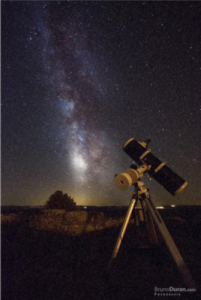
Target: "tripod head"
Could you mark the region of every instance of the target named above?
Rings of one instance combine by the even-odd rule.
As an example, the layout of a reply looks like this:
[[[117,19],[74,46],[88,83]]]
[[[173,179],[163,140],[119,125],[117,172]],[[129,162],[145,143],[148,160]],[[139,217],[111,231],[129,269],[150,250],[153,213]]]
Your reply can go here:
[[[143,182],[139,180],[134,184],[135,189],[134,194],[134,196],[136,192],[137,196],[137,200],[140,200],[141,201],[146,198],[150,198],[149,191],[150,190],[146,188],[144,182]]]

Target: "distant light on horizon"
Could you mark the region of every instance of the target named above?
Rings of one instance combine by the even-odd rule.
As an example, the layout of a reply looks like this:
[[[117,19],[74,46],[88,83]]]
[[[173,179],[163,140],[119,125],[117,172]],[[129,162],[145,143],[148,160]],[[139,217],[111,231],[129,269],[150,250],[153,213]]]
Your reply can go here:
[[[156,209],[164,209],[164,207],[162,206],[157,206]]]

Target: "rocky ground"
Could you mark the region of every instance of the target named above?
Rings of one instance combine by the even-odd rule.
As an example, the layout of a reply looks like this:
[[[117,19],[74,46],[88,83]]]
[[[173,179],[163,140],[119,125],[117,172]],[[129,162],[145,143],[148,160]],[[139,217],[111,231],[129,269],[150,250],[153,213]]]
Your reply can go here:
[[[23,222],[11,222],[2,224],[2,246],[1,250],[2,258],[2,300],[29,300],[33,299],[78,300],[99,299],[103,300],[155,299],[165,299],[161,292],[155,295],[156,288],[181,288],[185,287],[163,241],[159,239],[160,247],[149,247],[145,228],[135,228],[133,224],[129,226],[117,258],[109,271],[107,269],[120,227],[113,227],[91,232],[77,236],[69,236],[65,234],[48,230],[38,230],[30,227],[25,218]],[[189,215],[189,210],[184,210],[177,213],[163,212],[163,216],[168,228],[174,239],[199,289],[201,285],[201,261],[200,257],[201,249],[200,218],[197,211]],[[168,299],[199,299],[200,293],[180,292],[171,292]]]

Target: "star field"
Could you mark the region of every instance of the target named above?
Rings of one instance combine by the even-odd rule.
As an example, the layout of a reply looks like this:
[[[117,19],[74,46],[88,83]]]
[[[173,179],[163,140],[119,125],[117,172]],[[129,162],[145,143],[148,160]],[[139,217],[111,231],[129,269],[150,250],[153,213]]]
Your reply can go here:
[[[78,205],[128,205],[132,190],[124,192],[118,190],[114,183],[114,175],[127,169],[133,161],[122,151],[123,144],[131,137],[141,140],[152,139],[150,146],[154,155],[160,159],[168,161],[168,166],[190,183],[183,193],[173,197],[153,180],[147,176],[143,179],[156,205],[173,204],[200,205],[201,156],[200,152],[201,142],[201,38],[201,4],[197,2],[92,2],[42,2],[12,2],[2,1],[2,205],[42,205],[53,192],[60,189],[72,196]]]

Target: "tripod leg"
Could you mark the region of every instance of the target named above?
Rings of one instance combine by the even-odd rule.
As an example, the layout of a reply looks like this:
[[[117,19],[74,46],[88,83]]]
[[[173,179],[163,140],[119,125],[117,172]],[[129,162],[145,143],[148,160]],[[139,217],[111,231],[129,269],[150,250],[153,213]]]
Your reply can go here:
[[[178,268],[179,272],[180,272],[184,282],[188,288],[195,288],[195,283],[183,259],[179,251],[170,234],[164,222],[159,213],[154,206],[150,198],[146,198],[144,199],[151,214],[158,227],[163,238]]]
[[[116,258],[122,241],[128,224],[132,211],[136,202],[136,200],[134,196],[133,196],[130,203],[125,219],[120,232],[115,246],[113,252],[111,259],[109,263],[108,267],[108,269],[115,258]]]
[[[141,201],[141,203],[144,213],[146,225],[147,232],[149,239],[150,243],[153,245],[158,245],[158,240],[155,228],[153,221],[152,215],[151,214],[147,207],[146,203],[143,201]]]

